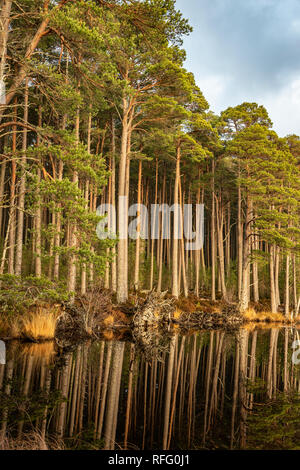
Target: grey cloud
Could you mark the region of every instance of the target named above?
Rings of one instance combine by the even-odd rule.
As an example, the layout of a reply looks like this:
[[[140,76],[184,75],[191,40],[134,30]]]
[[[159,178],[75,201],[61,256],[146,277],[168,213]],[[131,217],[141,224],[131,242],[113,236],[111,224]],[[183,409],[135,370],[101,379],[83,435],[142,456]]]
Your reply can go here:
[[[214,74],[232,77],[231,87],[233,92],[238,85],[240,91],[247,89],[249,93],[267,91],[283,86],[289,78],[294,77],[300,70],[300,0],[178,0],[177,4],[184,14],[189,17],[194,28],[192,35],[186,42],[189,48],[189,63],[197,61],[197,72],[206,75]]]

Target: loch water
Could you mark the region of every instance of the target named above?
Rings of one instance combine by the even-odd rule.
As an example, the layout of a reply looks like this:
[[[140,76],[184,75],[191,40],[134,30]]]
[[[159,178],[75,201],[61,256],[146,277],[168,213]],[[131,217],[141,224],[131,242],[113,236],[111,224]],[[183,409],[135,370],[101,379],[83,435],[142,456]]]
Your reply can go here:
[[[295,328],[249,328],[233,332],[217,331],[173,331],[160,338],[158,331],[143,340],[144,344],[136,341],[127,333],[106,332],[100,340],[80,344],[64,352],[53,342],[38,344],[12,342],[6,343],[6,362],[0,365],[0,441],[3,448],[29,448],[36,445],[53,449],[108,449],[149,450],[164,449],[177,450],[226,449],[300,449],[300,369],[296,347],[299,335]]]

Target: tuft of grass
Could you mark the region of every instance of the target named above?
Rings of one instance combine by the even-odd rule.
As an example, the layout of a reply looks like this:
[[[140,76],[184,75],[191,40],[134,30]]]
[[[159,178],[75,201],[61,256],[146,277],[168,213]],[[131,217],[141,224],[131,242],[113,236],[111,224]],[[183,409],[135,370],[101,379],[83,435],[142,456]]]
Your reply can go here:
[[[47,340],[54,339],[55,333],[56,324],[59,314],[58,310],[51,310],[47,312],[43,309],[39,309],[34,312],[30,312],[23,317],[21,321],[21,336],[32,341],[43,341]]]

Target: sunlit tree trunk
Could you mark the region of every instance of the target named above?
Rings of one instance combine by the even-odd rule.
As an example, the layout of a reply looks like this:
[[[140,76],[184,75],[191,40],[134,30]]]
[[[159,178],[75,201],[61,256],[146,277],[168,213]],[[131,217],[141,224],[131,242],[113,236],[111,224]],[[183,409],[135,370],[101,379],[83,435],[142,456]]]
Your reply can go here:
[[[242,281],[240,298],[239,305],[239,311],[242,312],[246,311],[248,309],[249,301],[249,267],[250,259],[249,261],[250,251],[250,219],[251,215],[250,206],[250,202],[249,197],[247,197],[246,208],[245,226],[244,235],[243,251],[242,270]]]
[[[137,203],[138,207],[137,216],[139,219],[136,230],[137,234],[136,244],[135,255],[135,261],[134,282],[134,286],[137,291],[138,291],[139,287],[139,278],[140,258],[141,226],[141,220],[142,216],[140,207],[141,201],[141,195],[142,173],[142,162],[140,159],[138,169],[138,196]]]
[[[242,200],[241,187],[239,183],[238,186],[238,209],[237,232],[237,242],[238,264],[238,298],[240,301],[242,289],[243,265],[243,234],[242,211]],[[238,178],[240,178],[240,164],[239,162],[238,173]]]
[[[111,130],[112,134],[111,143],[112,154],[111,161],[111,181],[112,205],[115,210],[116,206],[116,171],[115,148],[115,122],[113,117],[112,119]],[[112,252],[111,273],[111,287],[113,292],[117,292],[117,274],[116,253],[116,249],[115,244],[112,248]]]
[[[8,270],[8,274],[14,274],[15,248],[15,233],[16,211],[15,207],[16,203],[16,166],[15,155],[17,147],[16,132],[17,132],[16,123],[13,127],[12,136],[12,150],[13,158],[11,164],[11,171],[10,194],[10,202],[9,217],[11,221],[10,229],[9,234],[9,249]],[[17,123],[17,101],[15,100],[14,122]]]
[[[179,191],[180,213],[180,247],[181,263],[182,273],[183,287],[184,295],[187,299],[188,295],[188,286],[187,275],[186,260],[185,251],[184,234],[183,219],[184,221],[183,208],[183,201],[180,178],[179,180]]]
[[[199,297],[199,292],[200,272],[200,250],[195,250],[195,289],[194,291],[196,296]],[[197,193],[197,198],[196,203],[199,204],[200,204],[201,191],[199,186]],[[199,171],[199,178],[200,176],[200,169]]]
[[[149,288],[151,292],[153,288],[154,276],[154,247],[155,241],[154,234],[150,228],[150,233],[151,235],[150,240],[151,246],[151,250],[150,271],[150,283]],[[155,184],[155,195],[154,204],[157,204],[158,190],[158,159],[156,159],[156,163]],[[156,211],[154,215],[155,221],[156,219]]]
[[[4,213],[5,195],[4,191],[5,189],[5,179],[7,164],[6,160],[4,158],[6,157],[4,157],[1,163],[0,168],[1,166],[0,179],[0,236],[1,238],[4,233],[4,226],[3,222],[4,216],[3,218]],[[5,140],[3,143],[4,147],[5,145]]]
[[[76,275],[77,269],[76,265],[77,257],[75,253],[77,246],[77,229],[75,221],[72,225],[70,236],[69,245],[71,252],[69,256],[68,267],[68,291],[75,294],[76,286]],[[75,122],[75,133],[77,145],[79,142],[79,135],[80,115],[80,111],[78,107]],[[72,180],[75,186],[78,187],[78,173],[75,169],[73,172],[73,176]]]
[[[270,273],[270,289],[271,305],[271,309],[272,313],[277,313],[277,300],[276,296],[275,277],[274,260],[274,256],[276,248],[273,244],[270,247],[270,261],[269,265]]]
[[[173,238],[172,264],[172,295],[177,298],[179,297],[179,290],[178,267],[178,237],[180,220],[179,219],[180,215],[177,209],[179,202],[179,192],[180,170],[180,166],[181,152],[180,141],[177,145],[176,171],[174,187],[174,204],[175,208],[174,213]]]
[[[87,288],[87,268],[86,263],[83,263],[81,273],[81,294],[85,295]],[[92,122],[92,118],[91,111],[88,116],[88,120],[87,139],[87,150],[89,154],[91,151],[91,134]],[[89,191],[90,187],[89,183],[89,179],[87,179],[85,183],[85,187],[84,196],[86,204],[86,209],[88,212],[89,202]]]
[[[38,164],[37,173],[37,205],[35,221],[35,273],[36,277],[40,278],[42,273],[42,236],[41,232],[42,224],[42,215],[41,196],[39,192],[39,186],[41,179],[41,171]],[[42,123],[42,109],[40,104],[38,112],[38,125],[41,129]],[[40,144],[40,137],[38,133],[37,140],[37,148]]]
[[[159,255],[158,265],[159,267],[158,282],[157,291],[161,293],[162,287],[162,283],[163,263],[164,239],[164,231],[165,227],[164,224],[165,222],[163,214],[161,216],[161,223],[160,238],[159,242],[160,246]],[[161,203],[164,204],[165,202],[165,198],[166,178],[166,169],[164,169],[163,187],[162,192],[162,196]]]
[[[126,201],[126,175],[128,142],[129,126],[128,120],[129,104],[127,99],[123,97],[123,113],[122,124],[121,147],[121,152],[119,166],[119,188],[118,192],[119,198],[118,225],[118,229],[119,235],[123,234],[118,243],[118,253],[117,268],[118,272],[117,289],[117,298],[118,302],[125,302],[128,297],[128,266],[126,260],[127,260],[128,240],[128,201]],[[123,198],[121,203],[121,198]]]
[[[291,254],[287,253],[286,258],[285,281],[285,315],[288,316],[289,316],[290,312],[290,255]]]
[[[12,1],[8,0],[2,0],[0,6],[1,6],[0,13],[0,28],[1,26],[0,33],[0,81],[4,81],[6,63],[7,53],[7,46],[9,31],[10,17],[11,11]]]
[[[277,307],[281,304],[280,295],[279,281],[280,261],[280,247],[276,247],[275,250],[275,264],[274,277],[275,283],[276,299]]]
[[[216,301],[216,254],[215,231],[215,162],[213,158],[212,165],[212,201],[211,224],[211,297],[212,301]]]
[[[224,249],[223,231],[224,223],[224,209],[222,206],[220,201],[216,197],[217,219],[217,236],[218,244],[219,264],[219,268],[221,288],[223,299],[227,302],[227,292],[225,280],[225,272]]]
[[[26,161],[27,139],[27,134],[28,132],[26,128],[24,128],[23,133],[22,147],[21,170],[21,177],[19,190],[18,209],[17,229],[16,246],[16,256],[15,273],[18,277],[21,275],[22,265],[23,241],[24,223],[25,190],[26,192]],[[24,100],[24,123],[27,124],[28,122],[28,79],[26,79],[25,87]]]

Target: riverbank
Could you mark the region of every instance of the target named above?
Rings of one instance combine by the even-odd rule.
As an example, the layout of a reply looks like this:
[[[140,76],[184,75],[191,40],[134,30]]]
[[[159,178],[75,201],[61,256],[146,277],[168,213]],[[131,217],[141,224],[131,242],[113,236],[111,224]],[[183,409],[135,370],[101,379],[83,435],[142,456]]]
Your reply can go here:
[[[244,314],[240,315],[237,310],[237,305],[233,303],[229,304],[219,300],[214,302],[206,297],[198,298],[192,295],[188,298],[174,299],[171,295],[160,296],[154,293],[137,295],[133,293],[126,304],[117,305],[111,292],[102,289],[98,289],[86,295],[76,297],[75,302],[39,302],[24,311],[0,313],[0,338],[5,340],[18,339],[35,343],[51,340],[55,338],[61,347],[67,347],[83,340],[98,338],[104,332],[135,329],[147,329],[149,326],[162,329],[169,328],[187,328],[203,330],[225,329],[230,330],[239,328],[246,325],[276,325],[283,326],[300,324],[300,316],[294,319],[292,314],[287,317],[280,313],[272,313],[267,311],[268,305],[267,301],[259,304],[252,304]]]

